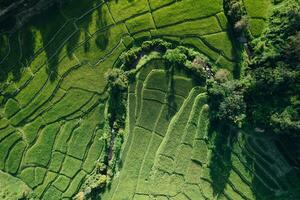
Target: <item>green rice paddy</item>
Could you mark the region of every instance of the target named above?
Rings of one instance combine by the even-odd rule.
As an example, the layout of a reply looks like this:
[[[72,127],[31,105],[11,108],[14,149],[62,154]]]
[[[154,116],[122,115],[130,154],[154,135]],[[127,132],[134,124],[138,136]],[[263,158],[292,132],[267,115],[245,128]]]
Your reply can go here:
[[[159,38],[178,44],[191,47],[208,57],[219,68],[225,68],[234,73],[239,66],[238,50],[232,40],[221,0],[130,0],[107,1],[93,0],[73,0],[49,10],[34,18],[15,34],[0,34],[0,199],[8,200],[19,199],[26,193],[45,200],[71,199],[82,190],[82,185],[95,170],[98,162],[105,154],[103,136],[105,131],[106,107],[108,96],[105,74],[109,69],[118,66],[119,56],[129,48],[144,41]],[[128,86],[126,129],[120,157],[122,165],[113,177],[110,187],[100,193],[99,199],[108,200],[177,200],[224,199],[235,200],[274,199],[298,184],[297,179],[293,177],[294,170],[280,153],[272,142],[250,131],[241,131],[234,137],[228,137],[226,143],[219,133],[231,134],[230,130],[212,130],[214,126],[209,120],[209,107],[207,102],[206,85],[200,85],[187,74],[181,71],[176,71],[169,78],[163,60],[142,60],[136,65],[141,67],[134,81]],[[245,0],[245,6],[250,19],[250,28],[253,35],[258,36],[261,32],[270,2]],[[168,99],[170,78],[173,82],[172,99]]]

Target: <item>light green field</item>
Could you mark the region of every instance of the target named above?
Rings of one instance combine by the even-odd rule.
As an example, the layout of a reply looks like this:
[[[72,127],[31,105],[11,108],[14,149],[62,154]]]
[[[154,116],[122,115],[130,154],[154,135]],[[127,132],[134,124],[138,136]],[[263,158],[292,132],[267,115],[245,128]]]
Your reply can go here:
[[[243,1],[246,9],[247,14],[249,17],[249,26],[251,34],[255,37],[257,37],[263,32],[265,25],[265,21],[267,18],[270,12],[272,1],[270,0],[245,0]]]
[[[162,38],[174,43],[191,47],[205,55],[220,68],[225,68],[232,72],[238,67],[239,58],[230,36],[222,0],[119,0],[115,1],[87,0],[72,0],[60,5],[57,9],[51,9],[32,19],[25,27],[13,34],[0,34],[0,199],[11,200],[21,196],[23,191],[33,192],[38,199],[50,200],[71,199],[80,191],[83,184],[96,168],[96,164],[104,153],[104,143],[102,138],[104,131],[106,104],[108,97],[106,83],[104,76],[108,69],[118,66],[119,55],[131,46],[153,38]],[[255,137],[251,137],[249,133],[239,133],[232,145],[229,140],[224,147],[219,145],[217,135],[221,130],[211,133],[209,121],[209,109],[204,85],[199,86],[186,74],[177,71],[172,77],[174,82],[174,90],[173,99],[167,101],[168,79],[162,62],[144,62],[142,68],[129,88],[127,103],[127,130],[121,153],[122,166],[112,180],[111,187],[100,194],[102,200],[155,200],[242,199],[271,199],[294,185],[298,179],[293,179],[293,170],[271,142]],[[254,36],[260,35],[261,21],[265,19],[265,11],[269,5],[269,1],[263,1],[262,8],[257,11],[250,0],[244,2],[250,18],[250,28]],[[268,149],[262,151],[263,145]]]

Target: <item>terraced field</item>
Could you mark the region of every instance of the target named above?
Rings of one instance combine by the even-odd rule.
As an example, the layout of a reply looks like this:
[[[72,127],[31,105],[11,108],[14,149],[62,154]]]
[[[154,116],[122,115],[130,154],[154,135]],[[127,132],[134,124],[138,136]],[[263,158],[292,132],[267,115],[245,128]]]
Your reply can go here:
[[[241,131],[237,133],[233,130],[214,129],[209,122],[209,108],[207,101],[205,85],[200,85],[196,83],[184,73],[176,72],[172,75],[173,87],[173,98],[171,102],[168,97],[170,82],[165,68],[160,60],[153,60],[145,63],[137,75],[137,80],[128,87],[128,119],[127,123],[128,133],[122,154],[122,168],[114,179],[110,188],[102,195],[102,199],[122,200],[131,199],[137,200],[152,199],[188,200],[193,199],[273,199],[284,194],[292,188],[297,188],[297,170],[292,168],[277,149],[275,142],[263,137],[257,133],[249,131],[249,133]]]
[[[265,26],[265,22],[269,14],[271,8],[272,2],[271,0],[254,0],[256,1],[250,0],[243,0],[247,14],[249,17],[249,25],[251,34],[255,37],[259,36],[262,32],[263,31]]]
[[[103,136],[105,131],[106,109],[108,96],[107,85],[104,76],[108,69],[119,66],[119,56],[130,47],[138,45],[143,41],[155,38],[162,38],[173,43],[191,47],[205,55],[220,68],[225,68],[235,74],[239,71],[239,56],[229,33],[229,28],[221,0],[163,0],[127,0],[110,1],[90,0],[72,0],[65,3],[34,18],[17,33],[1,33],[0,38],[0,172],[0,199],[13,199],[22,192],[13,195],[10,188],[2,192],[2,179],[10,184],[17,179],[21,189],[29,193],[33,192],[37,198],[46,200],[71,199],[80,191],[83,184],[90,175],[94,173],[99,160],[105,155]],[[241,131],[235,136],[230,136],[226,144],[219,133],[232,134],[227,130],[211,130],[208,117],[209,109],[204,85],[200,85],[182,71],[176,71],[170,75],[165,69],[164,62],[160,59],[136,64],[140,67],[135,81],[128,87],[126,135],[121,154],[122,165],[114,177],[110,187],[100,194],[102,200],[134,200],[155,199],[160,200],[235,199],[272,199],[276,196],[285,195],[290,188],[295,188],[299,180],[290,166],[277,150],[274,143]],[[251,15],[253,24],[264,15]],[[252,10],[250,0],[245,8]]]

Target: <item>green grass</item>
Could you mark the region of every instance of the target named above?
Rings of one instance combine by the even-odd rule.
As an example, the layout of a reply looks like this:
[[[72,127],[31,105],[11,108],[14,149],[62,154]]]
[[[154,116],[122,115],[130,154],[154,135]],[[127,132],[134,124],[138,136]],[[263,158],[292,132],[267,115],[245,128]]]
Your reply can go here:
[[[41,69],[38,73],[36,73],[33,79],[24,89],[20,91],[16,97],[16,99],[19,103],[22,108],[31,101],[34,96],[35,95],[36,95],[41,88],[46,82],[47,78],[47,74],[45,69]]]
[[[152,10],[155,9],[156,9],[170,3],[174,2],[174,0],[167,0],[161,1],[153,0],[149,0],[150,6]]]
[[[12,174],[16,174],[19,168],[21,161],[23,153],[26,147],[26,144],[24,142],[20,141],[21,142],[16,143],[14,147],[10,150],[9,155],[7,158],[6,163],[6,168],[5,170]]]
[[[235,65],[234,48],[228,35],[228,25],[221,0],[186,0],[182,1],[168,0],[123,0],[102,2],[93,0],[82,1],[74,0],[63,3],[60,9],[51,9],[29,21],[22,31],[12,35],[8,42],[6,34],[1,33],[0,62],[8,49],[9,42],[11,50],[6,60],[1,65],[6,73],[5,69],[20,68],[20,78],[12,72],[7,72],[7,79],[0,83],[0,169],[20,179],[11,178],[8,183],[0,171],[0,195],[9,190],[4,199],[16,199],[24,190],[32,190],[42,200],[71,199],[80,189],[85,179],[94,169],[98,159],[105,154],[102,141],[106,104],[106,82],[104,77],[107,70],[115,66],[120,54],[131,46],[150,38],[164,38],[177,44],[191,46],[217,63],[218,67],[233,70]],[[190,91],[195,85],[187,75],[176,71],[173,78],[174,84],[173,98],[170,102],[166,98],[169,81],[162,60],[151,61],[147,58],[159,58],[157,54],[145,57],[136,65],[142,68],[128,98],[128,117],[124,144],[122,148],[122,162],[112,182],[111,189],[100,195],[103,200],[148,199],[167,200],[179,200],[214,199],[218,194],[218,199],[226,199],[225,194],[233,199],[242,199],[237,190],[250,199],[262,199],[270,194],[270,188],[277,188],[276,184],[292,186],[298,184],[297,180],[286,181],[288,177],[278,177],[277,174],[289,174],[290,165],[279,154],[274,146],[269,146],[262,152],[255,141],[250,150],[235,144],[229,148],[237,154],[231,154],[231,163],[235,169],[228,172],[229,179],[225,180],[224,193],[215,194],[213,188],[219,186],[207,165],[212,164],[211,150],[215,145],[209,134],[209,127],[214,129],[214,124],[209,125],[209,110],[206,104],[205,88]],[[244,0],[248,15],[251,34],[255,37],[260,36],[271,2],[267,0]],[[28,43],[32,34],[32,45]],[[24,40],[20,44],[18,37]],[[251,131],[242,134],[250,135]],[[53,72],[57,75],[54,79]],[[251,155],[252,159],[246,158]],[[251,170],[245,167],[250,166]]]
[[[71,135],[73,130],[75,129],[78,123],[79,122],[75,120],[67,122],[64,126],[63,124],[63,126],[57,137],[54,147],[54,149],[64,153],[66,153],[68,145],[68,143],[67,142]]]
[[[1,179],[0,186],[0,196],[2,200],[20,199],[24,193],[28,193],[28,194],[32,193],[32,190],[21,180],[7,173],[0,171],[0,181]]]
[[[219,33],[213,34],[206,36],[203,37],[205,41],[207,41],[209,44],[210,45],[224,53],[227,59],[228,58],[232,60],[235,59],[234,54],[234,50],[230,39],[228,33],[224,32]]]
[[[55,200],[61,198],[62,192],[61,192],[56,188],[52,186],[50,186],[46,191],[44,195],[43,196],[44,199]]]
[[[57,176],[58,175],[52,172],[48,171],[45,177],[43,184],[40,185],[34,189],[34,193],[39,197],[41,197],[41,196],[44,192],[46,188],[47,188],[49,184],[53,182]]]
[[[217,14],[217,17],[220,25],[222,29],[223,30],[227,30],[229,26],[229,25],[226,15],[225,16],[224,12],[221,12]]]
[[[70,179],[68,177],[61,175],[54,181],[53,185],[61,191],[64,192],[67,188],[70,182]]]
[[[43,116],[47,123],[50,123],[56,121],[61,118],[63,118],[67,116],[80,109],[80,107],[86,103],[91,99],[92,95],[90,92],[78,89],[73,89],[68,91],[66,95],[57,103],[46,113]]]
[[[43,119],[40,117],[38,118],[34,121],[31,123],[26,124],[23,128],[22,130],[23,130],[26,142],[31,145],[36,138],[41,127],[44,123]]]
[[[151,30],[151,34],[156,37],[165,35],[168,36],[180,36],[184,37],[189,36],[199,36],[206,35],[214,33],[219,32],[221,31],[221,27],[220,27],[216,17],[212,16],[214,17],[210,17],[193,21],[189,21],[181,23],[175,26],[170,26],[159,28],[156,30]]]
[[[86,158],[83,164],[82,168],[86,171],[90,173],[95,167],[95,162],[100,156],[100,155],[104,153],[102,149],[103,149],[103,141],[100,140],[100,138],[102,135],[102,130],[98,130],[96,133],[96,135],[93,140],[94,140],[89,150]]]
[[[19,176],[28,186],[32,188],[36,186],[37,185],[35,181],[35,168],[31,167],[23,169],[20,175]]]
[[[166,25],[175,23],[181,21],[185,21],[185,20],[201,18],[207,17],[215,14],[221,11],[222,9],[222,5],[220,1],[209,0],[199,1],[196,2],[192,0],[188,0],[184,1],[181,1],[153,12],[153,14],[157,27],[165,26]],[[176,14],[174,16],[174,14],[175,9],[176,10]]]
[[[74,156],[75,157],[81,160],[83,159],[84,155],[90,141],[93,136],[96,126],[98,122],[96,117],[99,117],[99,113],[98,113],[94,111],[87,119],[87,120],[78,127],[72,134],[68,144],[68,149],[67,151],[68,155]]]
[[[263,31],[265,27],[265,21],[262,19],[250,19],[249,22],[249,26],[251,34],[255,37],[256,37],[260,36]]]
[[[41,182],[42,184],[47,171],[45,168],[37,167],[35,169],[35,182],[38,186],[39,184],[40,186]]]
[[[50,125],[43,129],[40,136],[35,143],[26,154],[25,157],[25,162],[29,164],[35,164],[40,165],[45,167],[49,164],[51,157],[51,153],[52,147],[55,141],[55,138],[58,132],[60,127],[60,123],[56,123]]]
[[[20,110],[20,108],[18,102],[13,99],[9,99],[6,104],[4,109],[5,117],[8,118],[9,118],[14,114]]]
[[[64,159],[64,155],[62,153],[58,152],[53,152],[51,157],[51,161],[49,167],[50,170],[56,172],[58,172],[62,165]]]
[[[130,33],[134,33],[139,31],[143,31],[151,29],[153,29],[155,26],[150,13],[144,15],[142,15],[135,18],[130,19],[127,21],[125,23],[128,28],[130,32]]]
[[[268,10],[272,3],[271,0],[245,0],[244,2],[246,9],[247,13],[250,17],[257,18],[266,18],[268,14]]]
[[[12,134],[11,134],[3,140],[1,141],[0,146],[0,169],[4,169],[5,163],[5,159],[6,157],[9,153],[10,152],[6,150],[9,149],[15,144],[15,143],[21,139],[21,135],[17,132],[16,132]]]
[[[113,18],[114,18],[116,22],[129,18],[140,13],[147,12],[148,10],[148,5],[146,0],[132,1],[122,0],[118,0],[120,1],[111,1],[109,4],[109,9],[111,10]]]
[[[70,178],[73,178],[77,173],[80,169],[81,163],[83,163],[79,160],[69,156],[66,156],[64,160],[61,172],[63,174]]]
[[[69,198],[75,195],[79,188],[80,187],[78,187],[84,178],[85,177],[85,173],[82,171],[80,171],[72,180],[69,187],[68,188],[63,194],[63,197],[67,197]]]

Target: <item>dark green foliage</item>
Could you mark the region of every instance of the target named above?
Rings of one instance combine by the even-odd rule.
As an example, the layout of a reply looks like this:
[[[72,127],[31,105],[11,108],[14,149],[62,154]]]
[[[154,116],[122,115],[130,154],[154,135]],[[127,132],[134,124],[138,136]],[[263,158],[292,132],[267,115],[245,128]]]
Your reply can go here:
[[[242,34],[246,31],[247,27],[247,23],[246,12],[245,8],[243,4],[243,1],[239,0],[225,0],[224,4],[224,8],[225,10],[229,21],[232,26],[233,29],[236,36],[242,36]]]
[[[281,4],[276,7],[273,12],[268,21],[268,27],[263,34],[263,36],[253,41],[253,46],[254,54],[251,66],[254,67],[275,67],[276,63],[284,60],[286,64],[289,64],[288,54],[290,54],[286,50],[286,44],[288,39],[295,37],[297,33],[300,29],[300,2],[297,0],[287,0]],[[287,46],[296,45],[294,41]]]
[[[140,47],[134,47],[125,52],[120,56],[120,60],[122,61],[123,65],[123,66],[126,70],[134,68],[134,65],[142,56],[151,51],[158,51],[163,53],[172,46],[171,43],[165,41],[160,39],[154,39],[156,40],[147,41],[143,42]]]
[[[123,91],[127,89],[128,85],[128,80],[127,76],[124,71],[120,69],[115,68],[110,70],[106,73],[106,77],[109,88],[113,92],[117,92],[117,90]]]
[[[229,81],[225,83],[220,84],[214,81],[210,81],[208,85],[208,89],[209,101],[211,109],[211,116],[213,120],[216,120],[222,123],[236,126],[241,127],[246,117],[246,103],[244,99],[244,95],[246,84],[238,81]]]
[[[187,59],[187,56],[178,48],[174,49],[171,49],[167,50],[164,56],[164,60],[165,58],[171,65],[176,66],[180,65],[184,65]]]
[[[217,76],[215,77],[219,84],[215,82],[211,83],[208,88],[213,119],[217,119],[222,121],[241,126],[243,121],[247,116],[248,121],[253,125],[278,134],[298,135],[300,128],[300,110],[299,106],[300,82],[300,72],[299,57],[300,47],[299,43],[300,19],[300,2],[297,0],[287,0],[276,6],[271,16],[268,21],[268,26],[263,35],[252,42],[253,53],[249,71],[247,76],[238,81],[232,81],[226,82],[219,80]],[[241,4],[237,1],[230,1],[225,5],[230,6],[228,14],[231,19],[236,20],[242,17],[243,13],[240,9]]]
[[[276,6],[268,22],[268,27],[262,37],[253,41],[254,52],[252,61],[250,65],[251,69],[252,83],[248,91],[246,96],[248,107],[248,115],[251,121],[257,126],[263,127],[278,134],[298,135],[300,128],[300,110],[299,105],[300,83],[300,76],[299,53],[300,46],[299,42],[300,20],[300,2],[297,0],[287,0]]]

